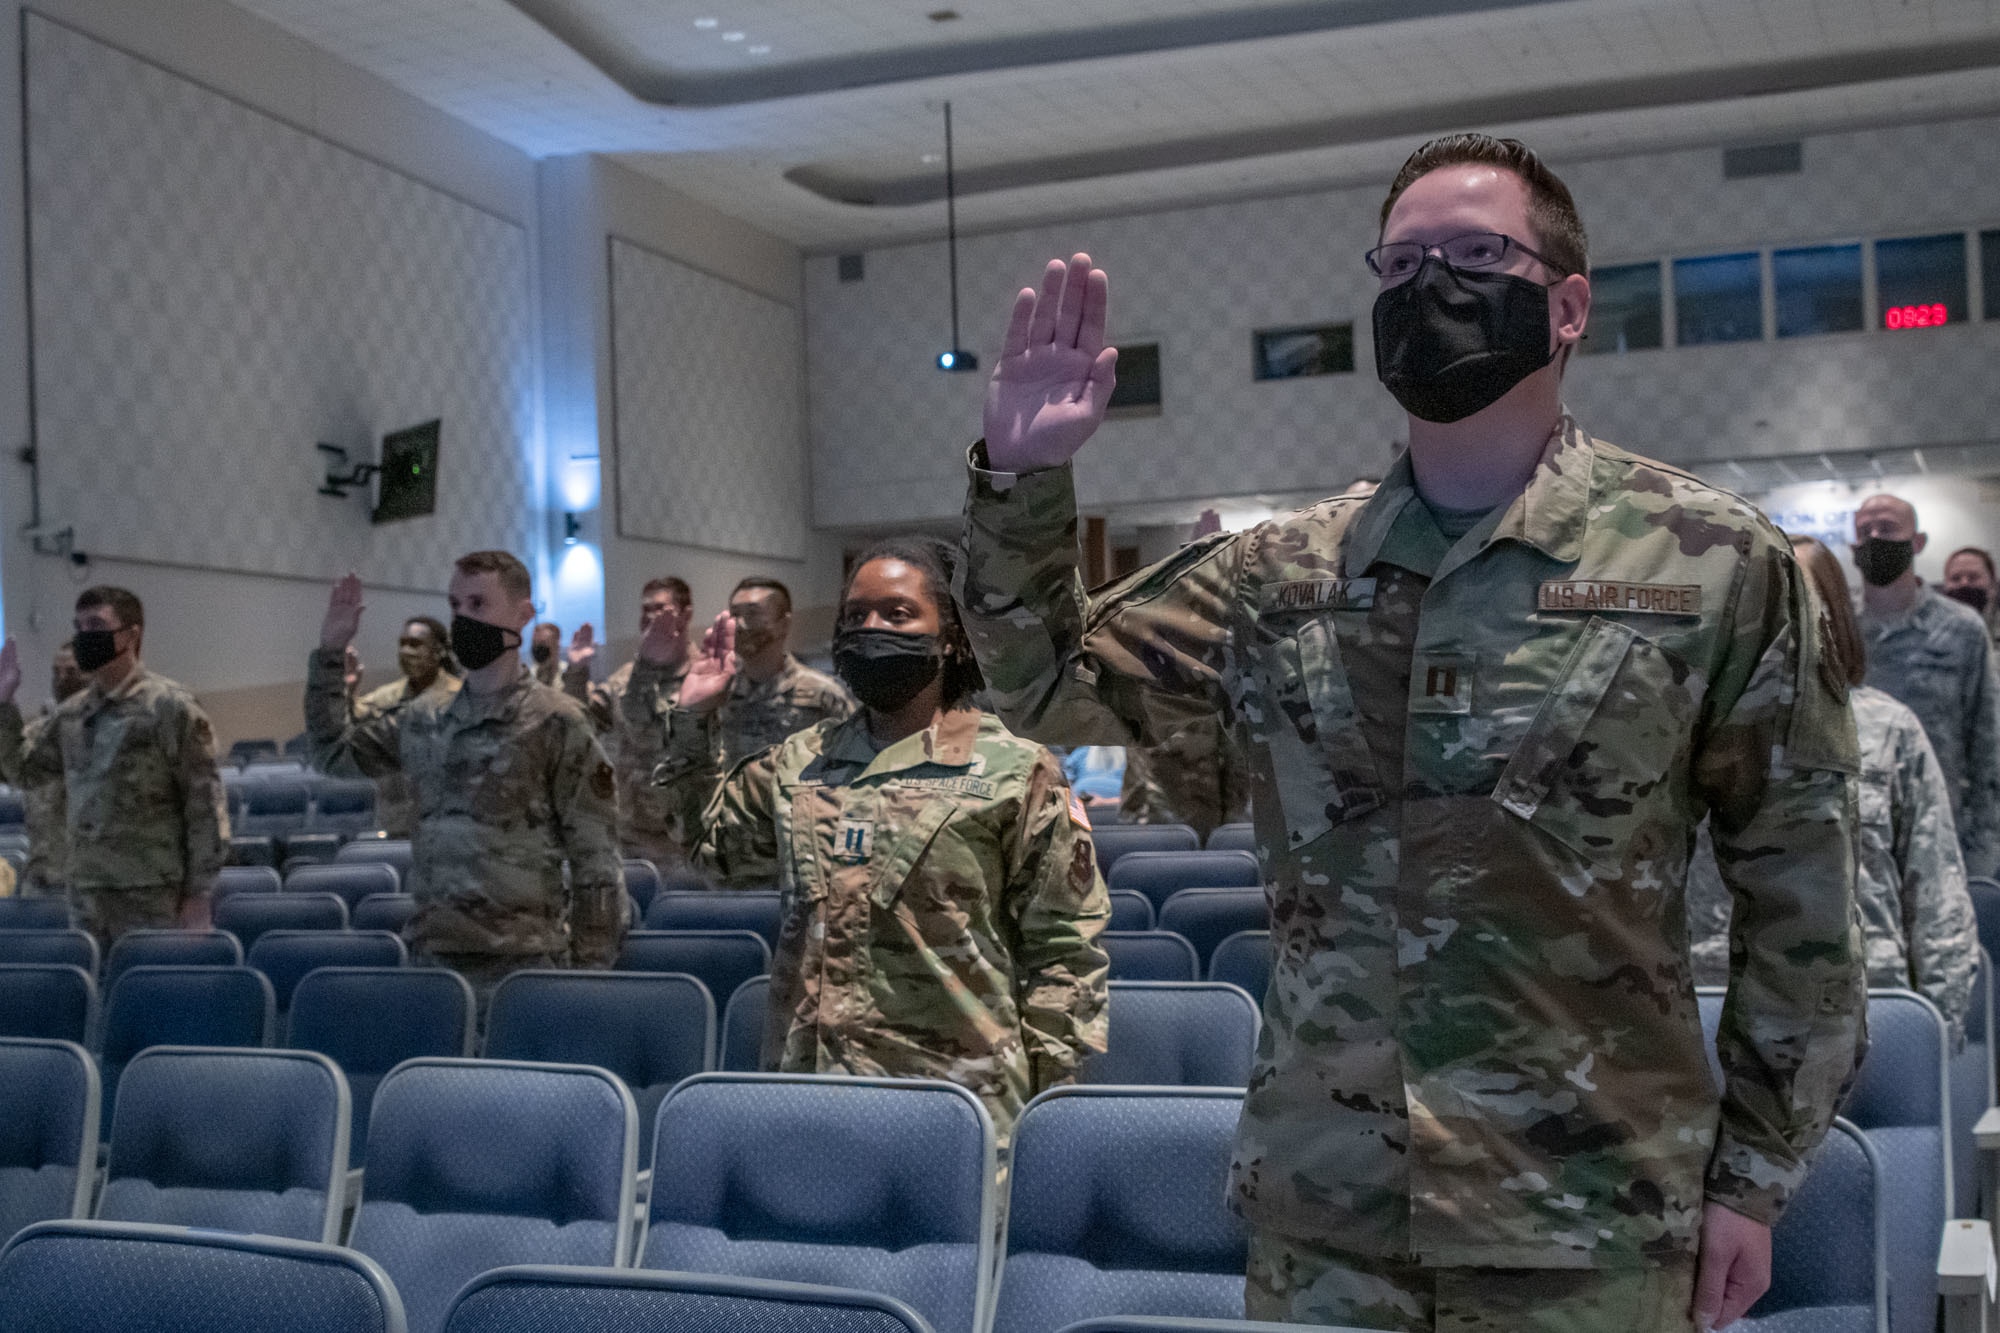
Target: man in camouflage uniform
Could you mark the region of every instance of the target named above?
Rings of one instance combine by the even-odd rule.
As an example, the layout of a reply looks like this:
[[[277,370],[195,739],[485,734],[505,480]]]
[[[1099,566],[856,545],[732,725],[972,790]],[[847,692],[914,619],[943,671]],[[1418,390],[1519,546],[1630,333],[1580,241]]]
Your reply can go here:
[[[630,726],[622,716],[637,662],[625,663],[600,684],[590,682],[590,666],[598,651],[592,626],[585,623],[572,639],[563,680],[564,691],[584,703],[614,764],[618,789],[619,838],[625,855],[649,860],[658,868],[669,869],[685,865],[689,831],[697,825],[710,788],[686,781],[657,787],[651,780],[652,761],[641,763],[631,757],[639,751],[625,741]],[[666,642],[678,652],[661,673],[648,673],[642,695],[634,700],[649,732],[673,706],[688,660],[688,629],[692,622],[691,589],[677,576],[648,581],[642,591],[640,630],[643,637],[660,616],[670,617]]]
[[[30,894],[61,893],[66,882],[65,855],[67,840],[64,782],[59,774],[27,787],[22,791],[30,849],[21,891]],[[60,705],[89,687],[90,679],[76,664],[73,641],[60,645],[51,662],[51,700],[36,717],[24,724],[23,750],[32,751],[44,730],[51,724]]]
[[[482,1021],[492,990],[508,972],[528,967],[609,967],[617,955],[625,923],[626,900],[616,845],[613,774],[581,704],[535,681],[520,662],[521,633],[533,617],[530,577],[519,561],[505,552],[476,552],[459,559],[450,584],[453,650],[467,674],[457,694],[421,696],[394,713],[350,722],[343,700],[341,657],[358,628],[363,608],[359,580],[351,575],[335,585],[309,672],[304,705],[313,761],[323,772],[379,778],[398,771],[407,777],[418,810],[409,888],[419,903],[403,934],[419,959],[459,970],[474,985]]]
[[[561,659],[561,626],[548,622],[540,622],[533,627],[531,646],[532,671],[535,680],[542,685],[554,687],[559,685],[563,666]]]
[[[793,608],[788,588],[778,580],[757,577],[743,579],[731,594],[728,614],[734,623],[735,643],[741,664],[726,698],[715,706],[712,725],[722,771],[822,720],[842,720],[851,714],[855,703],[838,681],[799,662],[788,650]]]
[[[397,659],[402,678],[354,699],[351,720],[357,723],[394,715],[418,700],[430,696],[434,702],[447,705],[463,684],[456,675],[443,669],[448,649],[446,628],[433,617],[419,616],[407,621],[399,638]],[[393,838],[410,839],[416,824],[416,807],[407,776],[398,771],[387,773],[377,780],[376,808],[378,827]]]
[[[92,587],[76,603],[74,650],[79,666],[90,676],[90,687],[67,698],[27,746],[20,712],[13,702],[20,680],[17,649],[10,641],[0,653],[0,777],[27,790],[60,783],[66,835],[63,873],[82,924],[107,948],[130,929],[207,925],[211,882],[226,860],[229,833],[224,788],[217,768],[213,730],[187,689],[146,669],[141,660],[145,614],[139,598],[123,588]]]
[[[1991,876],[2000,871],[2000,686],[1991,639],[1979,614],[1941,595],[1918,578],[1910,564],[1926,543],[1913,507],[1899,498],[1880,494],[1865,500],[1856,512],[1854,557],[1864,579],[1860,626],[1868,657],[1867,683],[1906,704],[1922,722],[1952,797],[1952,809],[1966,870],[1972,876]]]
[[[1934,1002],[1947,1022],[1954,1050],[1962,1045],[1978,967],[1977,924],[1951,812],[1949,789],[1920,721],[1909,708],[1882,691],[1864,685],[1866,653],[1851,605],[1851,593],[1837,559],[1817,539],[1793,536],[1792,547],[1827,611],[1833,658],[1850,683],[1861,765],[1858,799],[1860,845],[1856,897],[1863,932],[1869,986],[1912,989]],[[1691,869],[1688,893],[1689,943],[1697,984],[1720,985],[1728,982],[1730,905],[1705,827]]]
[[[1418,150],[1385,203],[1377,368],[1410,414],[1411,445],[1372,498],[1338,498],[1240,534],[1209,538],[1086,599],[1076,568],[1076,507],[1068,459],[1101,421],[1116,353],[1102,344],[1108,284],[1081,254],[1018,297],[972,462],[959,597],[997,709],[1019,731],[1053,742],[1142,743],[1151,696],[1197,700],[1246,731],[1258,842],[1272,900],[1274,967],[1233,1166],[1233,1202],[1253,1226],[1247,1303],[1251,1317],[1399,1329],[1680,1331],[1731,1322],[1769,1285],[1769,1228],[1802,1178],[1856,1060],[1863,1001],[1848,785],[1858,763],[1843,679],[1821,668],[1817,608],[1783,538],[1742,500],[1592,438],[1561,413],[1559,373],[1588,316],[1585,242],[1566,188],[1520,145],[1463,135]],[[1718,1042],[1727,1089],[1717,1098],[1687,970],[1682,897],[1694,828],[1709,812],[1738,913],[1735,972]]]
[[[1183,724],[1165,729],[1163,742],[1153,746],[1128,745],[1119,818],[1126,823],[1184,823],[1194,828],[1204,843],[1217,826],[1248,819],[1248,772],[1243,753],[1229,729],[1212,712],[1194,711]]]
[[[950,1080],[982,1098],[1004,1147],[1023,1106],[1039,1091],[1072,1078],[1084,1057],[1105,1047],[1108,959],[1095,942],[1110,914],[1087,824],[1052,754],[968,705],[978,673],[950,602],[943,558],[912,543],[876,547],[898,554],[861,562],[843,606],[843,623],[866,624],[883,600],[922,605],[929,618],[917,628],[944,641],[943,667],[918,695],[892,712],[865,709],[843,721],[825,720],[738,764],[718,789],[714,750],[703,736],[701,703],[728,688],[731,625],[720,621],[682,685],[685,700],[660,731],[663,779],[692,773],[713,791],[693,860],[732,888],[777,886],[785,902],[762,1049],[766,1069]]]

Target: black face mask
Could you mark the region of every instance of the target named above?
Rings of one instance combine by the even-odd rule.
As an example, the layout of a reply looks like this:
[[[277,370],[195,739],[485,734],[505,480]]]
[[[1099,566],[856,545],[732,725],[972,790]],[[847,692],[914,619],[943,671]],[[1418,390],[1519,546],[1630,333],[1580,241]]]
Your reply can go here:
[[[477,671],[494,662],[511,648],[518,649],[521,642],[517,633],[511,646],[506,640],[511,631],[496,625],[459,615],[451,622],[450,633],[453,653],[467,670]]]
[[[835,634],[833,656],[836,672],[862,704],[878,712],[893,712],[908,704],[939,674],[943,663],[938,636],[879,629],[844,629]]]
[[[79,669],[86,673],[93,673],[115,660],[120,655],[116,640],[117,630],[78,630],[73,637],[73,653]]]
[[[1434,423],[1453,423],[1488,407],[1553,358],[1549,332],[1547,287],[1511,273],[1457,270],[1428,256],[1410,279],[1381,292],[1372,308],[1377,376],[1409,414]]]
[[[1983,614],[1987,609],[1989,597],[1986,589],[1974,586],[1962,586],[1944,589],[1944,595],[1960,602]]]
[[[1894,582],[1911,567],[1914,555],[1914,542],[1910,540],[1893,540],[1881,538],[1870,538],[1854,545],[1853,552],[1855,563],[1865,581],[1872,586],[1883,587]]]

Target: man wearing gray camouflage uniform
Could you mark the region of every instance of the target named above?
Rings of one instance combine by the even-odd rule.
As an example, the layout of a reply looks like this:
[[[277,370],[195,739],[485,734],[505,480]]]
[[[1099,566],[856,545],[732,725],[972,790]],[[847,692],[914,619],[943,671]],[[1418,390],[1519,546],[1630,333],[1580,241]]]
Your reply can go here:
[[[349,722],[341,676],[342,653],[358,629],[363,608],[359,580],[351,575],[335,585],[310,667],[304,705],[313,761],[324,772],[378,777],[399,771],[407,777],[418,810],[409,887],[419,905],[403,932],[418,958],[458,970],[473,984],[482,1020],[492,991],[511,970],[535,967],[610,967],[624,931],[626,901],[616,844],[613,773],[581,704],[534,679],[520,661],[522,631],[533,618],[530,577],[521,562],[505,552],[475,552],[458,560],[450,585],[452,651],[466,672],[461,690],[447,697],[424,695],[393,714]]]
[[[1213,537],[1086,598],[1078,576],[1071,457],[1102,420],[1117,354],[1102,344],[1109,284],[1082,254],[1018,297],[972,459],[959,599],[995,704],[1014,730],[1050,743],[1142,743],[1151,696],[1197,700],[1243,729],[1273,921],[1274,968],[1233,1166],[1233,1203],[1252,1225],[1247,1305],[1251,1317],[1405,1330],[1686,1330],[1734,1321],[1769,1285],[1770,1227],[1802,1179],[1856,1058],[1863,1007],[1849,787],[1858,763],[1844,680],[1821,666],[1819,612],[1783,538],[1743,500],[1592,438],[1561,412],[1560,374],[1589,314],[1586,244],[1566,187],[1521,145],[1467,134],[1425,146],[1404,166],[1384,206],[1374,338],[1379,375],[1409,413],[1410,447],[1372,498],[1339,498],[1239,534]],[[1727,1088],[1711,1081],[1684,948],[1682,895],[1695,825],[1710,813],[1738,912],[1732,993],[1718,1042]]]
[[[77,599],[73,650],[90,686],[65,700],[27,746],[20,711],[12,702],[21,680],[17,650],[11,641],[0,652],[0,777],[27,790],[60,782],[66,834],[63,873],[81,922],[106,948],[133,928],[206,927],[213,879],[225,862],[229,836],[225,794],[216,763],[213,728],[186,688],[146,669],[141,659],[145,619],[141,599],[121,587],[92,587]]]
[[[1860,626],[1868,657],[1867,683],[1906,704],[1922,722],[1952,798],[1952,810],[1966,871],[1974,877],[2000,873],[2000,687],[1991,640],[1978,613],[1941,595],[1917,577],[1911,563],[1927,542],[1912,505],[1894,496],[1879,495],[1866,499],[1856,511],[1854,557],[1864,581]]]

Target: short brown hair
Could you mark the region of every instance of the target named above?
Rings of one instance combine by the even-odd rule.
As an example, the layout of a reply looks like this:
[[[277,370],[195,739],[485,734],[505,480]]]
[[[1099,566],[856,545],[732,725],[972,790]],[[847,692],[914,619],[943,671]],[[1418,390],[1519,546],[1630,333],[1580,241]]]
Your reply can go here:
[[[1863,685],[1866,673],[1866,649],[1851,606],[1851,591],[1840,563],[1828,548],[1815,537],[1793,534],[1789,539],[1798,562],[1817,592],[1829,625],[1831,641],[1827,646],[1834,660],[1832,666],[1853,686]]]
[[[107,585],[98,585],[87,589],[79,595],[74,608],[76,612],[99,607],[108,608],[118,619],[121,627],[143,627],[145,623],[143,604],[135,594],[124,588]]]
[[[792,600],[788,587],[782,582],[774,578],[752,576],[741,579],[732,591],[732,600],[736,593],[754,590],[769,590],[774,592],[778,601],[780,614],[790,614],[792,610]]]
[[[1984,564],[1990,578],[2000,581],[2000,571],[1996,571],[1995,561],[1992,555],[1984,549],[1968,545],[1953,552],[1944,561],[1947,571],[1951,562],[1962,556],[1971,556],[1977,558]]]
[[[521,600],[532,600],[532,579],[526,566],[509,552],[494,550],[471,552],[455,561],[455,569],[460,573],[471,575],[490,572],[497,575],[502,589],[511,597]]]
[[[1551,266],[1565,274],[1588,274],[1587,237],[1573,198],[1566,184],[1523,142],[1476,133],[1461,133],[1430,140],[1410,155],[1396,175],[1381,208],[1377,239],[1398,199],[1416,180],[1440,168],[1468,164],[1490,165],[1510,172],[1525,182],[1529,195],[1529,218],[1538,248]]]
[[[691,589],[683,579],[675,576],[665,576],[650,580],[642,587],[642,599],[656,592],[665,591],[677,605],[683,608],[690,607],[692,602]]]

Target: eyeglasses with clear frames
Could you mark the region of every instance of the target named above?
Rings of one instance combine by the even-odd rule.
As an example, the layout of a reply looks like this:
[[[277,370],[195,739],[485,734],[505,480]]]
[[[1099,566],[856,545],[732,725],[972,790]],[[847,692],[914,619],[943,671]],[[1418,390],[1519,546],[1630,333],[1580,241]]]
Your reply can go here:
[[[1364,258],[1371,271],[1388,283],[1400,282],[1414,275],[1428,255],[1435,253],[1452,269],[1475,270],[1497,267],[1513,251],[1519,251],[1540,262],[1554,272],[1563,273],[1563,269],[1532,248],[1502,233],[1479,232],[1464,234],[1437,244],[1428,245],[1413,241],[1389,242],[1365,253]]]

